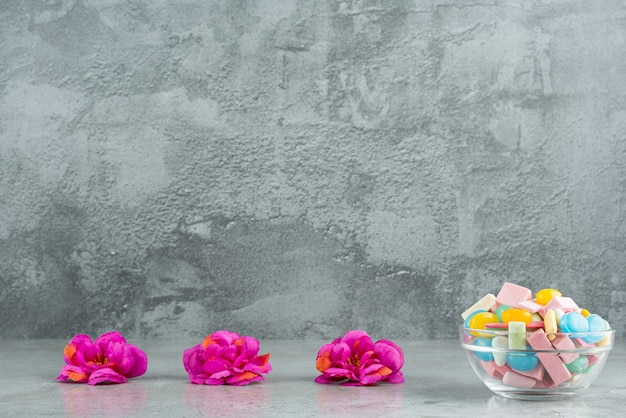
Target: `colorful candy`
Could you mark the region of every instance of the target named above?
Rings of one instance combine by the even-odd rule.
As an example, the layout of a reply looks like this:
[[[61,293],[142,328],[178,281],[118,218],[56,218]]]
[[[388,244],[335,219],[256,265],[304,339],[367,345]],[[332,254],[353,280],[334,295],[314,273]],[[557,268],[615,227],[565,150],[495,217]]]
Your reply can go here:
[[[535,301],[537,304],[545,306],[547,304],[555,297],[560,297],[562,296],[561,292],[555,289],[547,288],[548,289],[543,289],[537,292],[535,297]]]
[[[609,323],[600,316],[580,308],[571,298],[563,296],[559,290],[550,288],[540,289],[533,300],[531,290],[506,281],[496,296],[487,294],[462,314],[464,325],[468,330],[467,342],[477,346],[472,352],[481,360],[481,365],[490,376],[509,386],[529,388],[545,388],[554,387],[568,381],[572,382],[591,369],[602,354],[580,354],[580,348],[604,347],[611,344],[612,337],[603,332],[611,329]]]
[[[510,308],[502,312],[501,317],[502,322],[509,323],[514,321],[517,322],[524,322],[527,326],[532,320],[532,313],[523,309],[517,308]]]

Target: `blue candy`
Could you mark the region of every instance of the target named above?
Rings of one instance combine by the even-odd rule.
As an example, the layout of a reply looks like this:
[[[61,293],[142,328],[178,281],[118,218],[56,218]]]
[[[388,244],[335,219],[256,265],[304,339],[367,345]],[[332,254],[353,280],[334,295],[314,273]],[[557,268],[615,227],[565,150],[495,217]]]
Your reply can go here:
[[[560,320],[559,324],[561,331],[567,333],[588,332],[589,328],[589,325],[587,320],[582,314],[574,312],[570,312],[563,315]]]
[[[493,353],[489,352],[487,352],[473,351],[474,355],[479,358],[479,359],[487,362],[492,361],[494,360]],[[491,347],[492,345],[491,339],[487,338],[475,338],[474,343],[475,346]]]
[[[597,332],[601,332],[606,330],[606,323],[604,319],[600,316],[596,314],[591,314],[586,318],[588,323],[588,330],[590,333]],[[582,338],[585,342],[590,343],[596,343],[600,341],[604,338],[604,335],[590,335]]]
[[[534,353],[513,352],[515,353],[508,353],[506,356],[506,360],[511,369],[522,372],[531,370],[535,368],[538,362],[538,359]]]

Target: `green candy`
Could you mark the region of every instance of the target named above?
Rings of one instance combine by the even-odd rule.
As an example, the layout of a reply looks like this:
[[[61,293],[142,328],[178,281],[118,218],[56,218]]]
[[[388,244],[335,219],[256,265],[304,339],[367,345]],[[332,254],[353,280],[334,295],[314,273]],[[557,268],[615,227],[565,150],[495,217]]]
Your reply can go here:
[[[515,349],[526,350],[526,325],[524,322],[512,321],[508,323],[508,345],[509,349]]]
[[[566,364],[566,367],[570,372],[575,373],[579,373],[586,369],[588,365],[588,361],[586,356],[580,356],[568,364]]]
[[[502,321],[502,312],[506,310],[511,308],[510,306],[506,305],[501,305],[496,309],[494,311],[494,315],[495,313],[498,318],[501,323]]]

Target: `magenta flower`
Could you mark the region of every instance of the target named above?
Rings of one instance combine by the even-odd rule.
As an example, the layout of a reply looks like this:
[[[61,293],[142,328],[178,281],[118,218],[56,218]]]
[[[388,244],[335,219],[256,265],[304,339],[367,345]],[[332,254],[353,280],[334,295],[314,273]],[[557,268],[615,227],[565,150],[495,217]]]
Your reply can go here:
[[[363,331],[353,330],[346,333],[344,337],[335,339],[332,343],[323,345],[319,350],[316,361],[316,368],[323,374],[316,378],[315,382],[324,384],[337,382],[349,386],[361,386],[372,385],[378,382],[399,383],[405,382],[400,370],[404,363],[404,357],[401,348],[389,340],[380,340],[374,343],[368,334]]]
[[[142,350],[135,346],[127,343],[124,337],[118,332],[109,332],[99,336],[94,343],[88,335],[80,334],[73,337],[64,349],[64,359],[66,364],[61,370],[57,380],[82,383],[86,382],[90,385],[95,385],[101,383],[126,383],[128,378],[136,377],[145,373],[147,369],[147,356]]]
[[[241,336],[236,333],[228,331],[216,331],[205,338],[202,343],[185,350],[183,354],[183,363],[189,377],[189,381],[196,384],[217,385],[226,384],[239,386],[248,384],[254,381],[263,380],[262,373],[267,373],[273,370],[269,361],[270,353],[258,356],[259,346],[259,341],[250,336]]]

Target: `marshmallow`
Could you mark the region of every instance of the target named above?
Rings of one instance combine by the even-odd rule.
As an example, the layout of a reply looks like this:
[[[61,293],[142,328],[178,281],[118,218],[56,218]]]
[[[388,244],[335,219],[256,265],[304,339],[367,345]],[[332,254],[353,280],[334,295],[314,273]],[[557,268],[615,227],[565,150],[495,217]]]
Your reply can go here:
[[[496,298],[497,303],[500,305],[517,306],[521,302],[526,301],[532,299],[532,291],[529,289],[509,282],[505,282],[501,288]]]
[[[555,353],[538,352],[536,355],[550,377],[554,385],[557,386],[571,378],[571,374],[567,369],[560,357]],[[553,346],[543,330],[539,329],[528,336],[527,340],[531,347],[536,350],[553,350]]]

